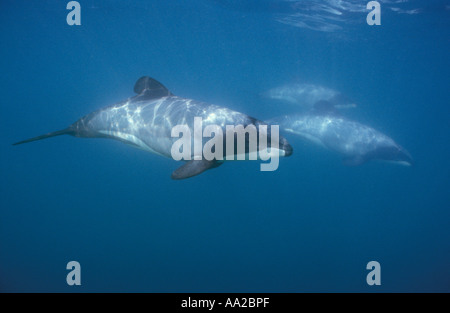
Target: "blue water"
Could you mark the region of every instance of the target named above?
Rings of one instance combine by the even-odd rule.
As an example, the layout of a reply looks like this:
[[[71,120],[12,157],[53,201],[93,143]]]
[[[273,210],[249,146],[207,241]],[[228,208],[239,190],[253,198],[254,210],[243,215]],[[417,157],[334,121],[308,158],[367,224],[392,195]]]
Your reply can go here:
[[[347,1],[347,7],[339,7],[338,1],[325,1],[326,6],[307,10],[314,2],[279,1],[199,1],[81,1],[81,26],[67,26],[67,1],[42,1],[2,0],[0,7],[0,133],[2,146],[0,157],[0,291],[9,292],[351,292],[450,292],[450,131],[450,1],[381,1],[381,26],[367,26],[365,1]],[[223,105],[262,119],[292,111],[292,107],[260,97],[262,91],[295,81],[321,84],[338,90],[355,100],[359,106],[346,114],[391,136],[411,153],[415,161],[413,168],[373,161],[358,167],[345,167],[339,155],[287,134],[295,154],[281,160],[277,172],[260,172],[258,161],[229,163],[188,180],[171,181],[170,174],[180,163],[109,140],[58,137],[21,146],[11,146],[16,141],[64,128],[85,114],[132,96],[134,82],[144,74],[158,79],[176,95]],[[81,264],[81,286],[68,286],[66,264],[73,259]],[[381,264],[381,286],[368,286],[366,264],[373,259]]]

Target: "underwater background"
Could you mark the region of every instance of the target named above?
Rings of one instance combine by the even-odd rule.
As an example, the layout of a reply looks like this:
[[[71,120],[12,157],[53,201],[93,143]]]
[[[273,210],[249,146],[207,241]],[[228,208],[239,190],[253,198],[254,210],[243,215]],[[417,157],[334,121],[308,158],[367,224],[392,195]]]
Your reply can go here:
[[[81,26],[69,26],[66,21],[68,1],[0,1],[0,141],[0,292],[450,292],[450,141],[450,2],[439,0],[381,1],[381,25],[368,26],[366,1],[328,1],[223,0],[81,1]],[[261,94],[274,87],[295,82],[313,83],[336,89],[354,100],[358,107],[343,113],[388,135],[410,152],[416,163],[408,167],[372,161],[357,167],[343,166],[341,156],[285,133],[294,150],[292,157],[280,159],[278,171],[261,173],[259,161],[229,163],[187,180],[173,181],[169,175],[181,164],[110,140],[63,136],[21,146],[11,146],[13,142],[63,128],[90,112],[133,96],[134,81],[145,74],[158,80],[176,95],[226,106],[261,119],[296,112],[295,106],[263,98]],[[75,260],[81,264],[81,287],[66,284],[67,262]],[[381,286],[368,286],[366,263],[374,260],[381,264]]]

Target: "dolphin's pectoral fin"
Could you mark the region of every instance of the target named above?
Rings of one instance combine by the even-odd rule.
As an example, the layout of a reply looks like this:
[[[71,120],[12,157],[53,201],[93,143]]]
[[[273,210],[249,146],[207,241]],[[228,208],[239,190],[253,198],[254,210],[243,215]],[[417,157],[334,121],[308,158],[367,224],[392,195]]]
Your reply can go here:
[[[366,162],[366,159],[363,157],[365,156],[357,155],[359,156],[355,156],[346,158],[343,159],[343,164],[347,166],[357,166],[361,165]]]
[[[144,76],[136,81],[134,88],[134,92],[138,94],[140,99],[145,100],[154,99],[163,97],[172,96],[173,94],[163,85],[159,82],[154,79],[147,76]]]
[[[205,159],[200,160],[191,160],[186,163],[174,171],[171,175],[172,179],[178,180],[187,178],[198,175],[207,170],[221,165],[223,163],[214,160],[210,161]]]

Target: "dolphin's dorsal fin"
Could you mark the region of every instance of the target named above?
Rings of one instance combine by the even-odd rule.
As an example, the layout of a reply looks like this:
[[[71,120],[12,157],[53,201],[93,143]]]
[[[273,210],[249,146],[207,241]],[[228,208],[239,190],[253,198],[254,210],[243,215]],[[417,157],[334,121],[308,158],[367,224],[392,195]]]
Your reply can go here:
[[[151,99],[165,97],[173,95],[166,87],[156,80],[147,76],[142,76],[144,77],[139,78],[135,84],[134,89],[135,93],[148,99]]]
[[[313,107],[312,110],[315,114],[322,115],[338,115],[339,113],[338,111],[332,103],[328,101],[322,100],[317,102],[316,102]]]

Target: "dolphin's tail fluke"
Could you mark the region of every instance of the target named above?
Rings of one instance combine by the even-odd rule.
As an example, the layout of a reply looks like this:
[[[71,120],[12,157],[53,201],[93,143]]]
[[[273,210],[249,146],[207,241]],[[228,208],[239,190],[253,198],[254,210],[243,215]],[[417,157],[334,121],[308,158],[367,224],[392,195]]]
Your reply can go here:
[[[14,143],[13,145],[18,145],[31,142],[48,138],[62,135],[66,135],[66,134],[70,135],[74,133],[73,129],[69,127],[68,128],[61,130],[53,132],[52,132],[42,135],[28,139]]]

